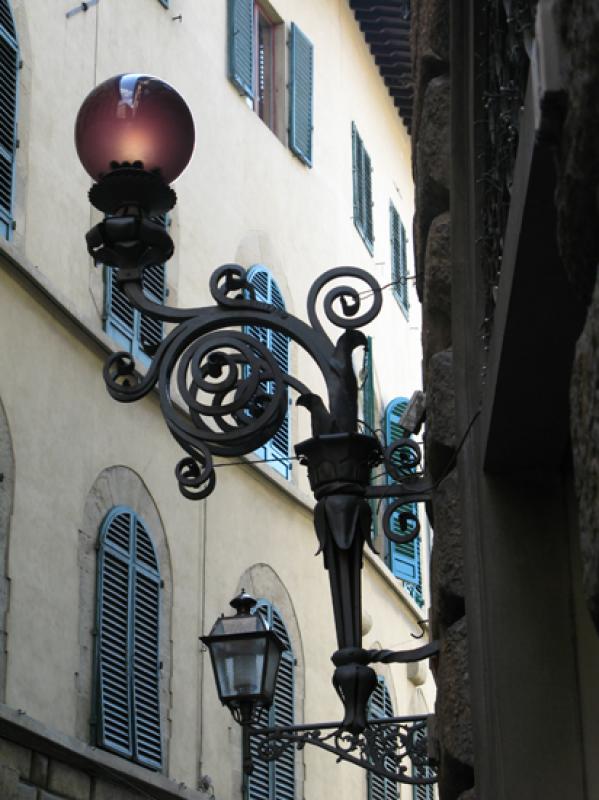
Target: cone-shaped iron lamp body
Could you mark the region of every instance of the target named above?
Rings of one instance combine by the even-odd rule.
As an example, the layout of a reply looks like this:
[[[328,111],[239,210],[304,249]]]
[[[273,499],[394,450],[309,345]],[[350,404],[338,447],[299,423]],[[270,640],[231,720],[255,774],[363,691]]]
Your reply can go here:
[[[95,88],[84,101],[78,114],[75,127],[75,142],[78,155],[85,169],[94,180],[98,180],[118,165],[126,164],[140,166],[148,172],[159,171],[164,182],[169,184],[179,176],[190,160],[194,148],[195,132],[191,112],[183,99],[174,88],[158,78],[140,74],[124,74],[110,78]]]

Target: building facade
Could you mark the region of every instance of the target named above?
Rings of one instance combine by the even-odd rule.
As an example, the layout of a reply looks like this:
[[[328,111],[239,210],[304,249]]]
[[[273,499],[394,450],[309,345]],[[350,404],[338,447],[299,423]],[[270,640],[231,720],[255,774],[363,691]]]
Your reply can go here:
[[[595,798],[599,793],[597,766],[597,571],[597,201],[596,96],[599,78],[596,42],[599,23],[596,4],[547,0],[450,4],[433,0],[419,4],[412,23],[415,87],[413,145],[416,190],[415,237],[417,284],[423,304],[423,340],[427,411],[427,463],[436,486],[433,501],[435,540],[432,559],[432,626],[441,643],[436,672],[441,797],[450,800],[526,798]]]
[[[310,799],[337,792],[349,797],[397,798],[396,787],[367,780],[365,773],[310,747],[269,765],[259,764],[249,780],[242,775],[240,730],[218,700],[208,658],[198,640],[242,587],[259,599],[259,610],[287,644],[273,713],[276,724],[338,719],[342,710],[329,679],[335,638],[327,577],[317,557],[308,480],[291,447],[311,434],[307,414],[290,403],[286,427],[260,451],[236,463],[217,465],[217,488],[209,498],[195,503],[181,497],[173,471],[182,454],[163,424],[157,394],[129,407],[110,400],[102,380],[102,365],[109,354],[126,349],[143,373],[166,330],[129,307],[108,265],[95,267],[85,252],[84,233],[101,218],[88,202],[89,180],[78,162],[71,132],[80,102],[97,84],[119,73],[157,74],[184,95],[195,117],[196,149],[192,162],[176,184],[178,204],[163,221],[175,243],[175,256],[147,272],[145,290],[151,298],[178,307],[210,304],[209,276],[222,263],[238,263],[248,270],[257,295],[301,317],[308,288],[321,272],[340,263],[364,266],[385,286],[383,312],[369,328],[369,351],[356,362],[365,424],[387,435],[397,428],[403,404],[419,386],[419,311],[414,295],[410,232],[413,209],[409,135],[350,6],[342,0],[194,2],[187,0],[99,0],[95,3],[0,0],[0,327],[0,630],[0,797],[85,800],[148,798]],[[379,554],[365,553],[363,576],[365,647],[406,648],[421,634],[428,602],[428,528],[417,545],[398,553],[377,534]],[[380,680],[371,713],[424,714],[432,710],[434,691],[427,667],[377,667]],[[298,348],[256,329],[276,358],[318,393],[316,369]],[[400,797],[412,799],[413,788],[403,786]]]

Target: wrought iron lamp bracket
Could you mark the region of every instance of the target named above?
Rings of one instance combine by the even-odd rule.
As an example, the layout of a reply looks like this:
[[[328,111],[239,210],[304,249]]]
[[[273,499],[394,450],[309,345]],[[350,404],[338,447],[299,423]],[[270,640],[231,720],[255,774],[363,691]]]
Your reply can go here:
[[[252,724],[244,725],[244,734],[248,756],[245,761],[246,771],[251,774],[254,759],[269,761],[276,760],[285,752],[294,748],[301,750],[307,745],[315,746],[336,756],[337,762],[344,761],[355,765],[383,778],[399,783],[414,785],[428,785],[437,782],[437,776],[427,753],[427,715],[408,717],[381,718],[370,721],[365,729],[357,734],[351,734],[338,722],[311,724],[270,728]]]
[[[207,497],[215,488],[214,456],[235,457],[252,453],[272,439],[286,419],[289,389],[299,394],[297,403],[310,411],[313,437],[296,445],[296,453],[308,468],[308,475],[316,500],[314,523],[331,586],[338,647],[332,658],[335,665],[333,683],[344,705],[345,717],[341,723],[270,730],[255,728],[255,716],[243,708],[237,715],[244,730],[244,762],[248,765],[248,735],[262,736],[264,752],[311,743],[387,778],[404,783],[431,783],[435,779],[409,777],[403,762],[420,758],[414,732],[423,728],[413,717],[371,722],[366,719],[367,701],[377,682],[371,662],[404,663],[430,657],[438,651],[436,642],[411,651],[366,651],[361,646],[361,574],[364,543],[372,546],[370,498],[388,498],[383,520],[386,536],[399,544],[411,541],[419,534],[419,520],[408,505],[430,498],[429,479],[415,472],[421,461],[420,447],[412,439],[402,439],[384,448],[375,436],[359,432],[357,383],[352,360],[353,351],[368,342],[360,329],[376,318],[382,306],[382,289],[372,275],[357,267],[338,267],[322,273],[313,283],[307,298],[308,322],[256,299],[245,268],[228,263],[213,271],[209,285],[214,304],[197,308],[174,308],[154,302],[144,293],[144,272],[172,256],[172,240],[141,202],[129,201],[87,233],[88,250],[96,262],[112,265],[118,285],[134,308],[150,319],[173,325],[155,351],[145,376],[138,373],[130,353],[113,353],[104,366],[104,378],[110,396],[121,402],[134,402],[158,387],[161,410],[170,432],[186,453],[174,469],[183,496],[195,500]],[[264,342],[246,332],[249,327],[270,329],[291,338],[314,362],[326,383],[326,401],[292,375],[283,371]],[[387,486],[369,486],[372,467],[383,461],[395,483]],[[324,324],[343,331],[336,342],[330,340]],[[399,532],[391,529],[391,519],[399,520]]]

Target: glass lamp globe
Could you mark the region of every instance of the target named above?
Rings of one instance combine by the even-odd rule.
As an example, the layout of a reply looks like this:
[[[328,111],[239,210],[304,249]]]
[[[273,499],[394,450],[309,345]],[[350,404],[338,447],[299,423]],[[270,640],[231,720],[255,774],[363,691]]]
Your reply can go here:
[[[193,151],[195,135],[193,120],[189,109],[184,100],[173,87],[158,78],[141,74],[124,74],[112,77],[95,88],[85,99],[78,114],[75,127],[75,142],[78,155],[86,171],[96,181],[119,166],[137,166],[149,172],[158,171],[165,183],[169,184],[179,176],[189,162]]]

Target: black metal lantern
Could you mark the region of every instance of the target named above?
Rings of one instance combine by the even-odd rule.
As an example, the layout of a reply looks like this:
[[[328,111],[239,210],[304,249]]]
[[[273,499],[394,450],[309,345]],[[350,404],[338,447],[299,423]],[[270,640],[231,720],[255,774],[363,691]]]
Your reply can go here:
[[[256,605],[256,599],[243,591],[229,603],[236,611],[236,615],[228,617],[222,616],[217,620],[208,636],[201,637],[202,642],[208,647],[211,656],[219,698],[230,710],[236,720],[245,723],[255,718],[263,708],[268,708],[273,702],[276,680],[282,652],[286,648],[274,632],[270,630],[260,615],[251,611]]]

